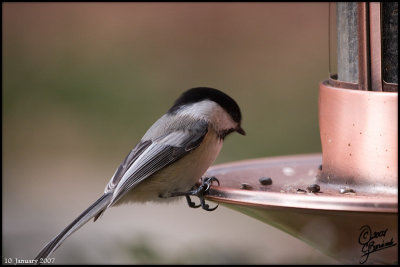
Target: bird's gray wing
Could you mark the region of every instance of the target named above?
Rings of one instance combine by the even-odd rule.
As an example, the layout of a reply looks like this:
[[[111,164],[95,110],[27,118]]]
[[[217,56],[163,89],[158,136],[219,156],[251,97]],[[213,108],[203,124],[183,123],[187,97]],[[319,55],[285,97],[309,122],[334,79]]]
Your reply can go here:
[[[111,195],[112,197],[113,192],[123,176],[135,160],[150,146],[152,142],[149,140],[145,141],[141,141],[131,150],[117,169],[114,174],[105,188],[104,194]],[[109,203],[107,203],[107,205],[103,207],[103,209],[93,216],[95,221],[103,214]]]
[[[123,176],[126,172],[140,155],[151,145],[152,141],[148,140],[146,141],[140,141],[129,153],[125,158],[124,160],[117,169],[116,171],[110,180],[105,189],[105,193],[108,193],[113,192]]]
[[[113,190],[113,197],[108,206],[109,208],[124,195],[142,181],[156,172],[181,158],[188,153],[199,146],[207,133],[209,124],[205,121],[197,121],[189,127],[183,128],[169,132],[151,141],[143,141],[143,144],[133,150],[127,157],[120,167],[122,170],[117,170],[115,178],[113,177],[108,185],[109,190]]]

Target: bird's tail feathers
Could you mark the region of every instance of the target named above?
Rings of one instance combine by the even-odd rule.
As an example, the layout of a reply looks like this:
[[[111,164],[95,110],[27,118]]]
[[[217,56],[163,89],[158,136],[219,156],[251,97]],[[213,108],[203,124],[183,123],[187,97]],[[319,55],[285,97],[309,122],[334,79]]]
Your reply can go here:
[[[88,208],[81,214],[61,232],[56,236],[44,247],[42,249],[36,257],[37,263],[40,263],[40,259],[45,259],[60,246],[63,241],[82,226],[86,223],[92,218],[95,217],[96,220],[100,214],[106,209],[112,198],[112,194],[104,194]]]

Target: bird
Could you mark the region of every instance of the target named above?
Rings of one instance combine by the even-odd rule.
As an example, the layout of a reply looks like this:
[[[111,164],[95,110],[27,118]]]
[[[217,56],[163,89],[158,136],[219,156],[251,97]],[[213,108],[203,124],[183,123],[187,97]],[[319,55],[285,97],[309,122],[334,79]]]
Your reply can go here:
[[[95,222],[108,208],[126,203],[141,203],[150,201],[163,202],[168,202],[181,196],[185,196],[189,206],[193,208],[201,207],[206,210],[211,211],[217,207],[211,208],[204,202],[204,196],[214,181],[219,182],[216,177],[202,177],[211,164],[215,161],[222,147],[224,139],[232,132],[236,132],[242,135],[246,134],[241,125],[242,115],[239,107],[235,100],[220,90],[208,87],[195,87],[183,92],[163,116],[158,119],[148,130],[119,166],[106,186],[103,194],[62,231],[43,247],[35,259],[37,263],[46,258],[58,248],[64,241],[69,236],[93,218]],[[198,196],[202,204],[196,205],[191,201],[190,196]]]

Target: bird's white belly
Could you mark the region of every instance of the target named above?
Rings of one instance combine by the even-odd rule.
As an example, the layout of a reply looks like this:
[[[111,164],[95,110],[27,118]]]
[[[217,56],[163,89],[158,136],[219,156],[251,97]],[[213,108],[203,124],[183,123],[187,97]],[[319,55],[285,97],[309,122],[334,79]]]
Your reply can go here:
[[[114,205],[118,205],[129,202],[137,202],[156,201],[167,202],[178,198],[177,197],[165,198],[169,193],[176,192],[182,192],[190,190],[206,171],[215,160],[221,150],[223,142],[216,134],[213,130],[209,129],[200,146],[174,163],[157,172],[140,183],[118,201]]]

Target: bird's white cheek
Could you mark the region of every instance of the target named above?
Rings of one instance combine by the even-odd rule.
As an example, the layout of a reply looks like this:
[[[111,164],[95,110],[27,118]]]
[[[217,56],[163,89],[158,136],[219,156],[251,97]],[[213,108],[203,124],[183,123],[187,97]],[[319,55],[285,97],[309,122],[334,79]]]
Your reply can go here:
[[[214,109],[213,114],[212,112],[213,115],[210,120],[210,121],[214,128],[217,132],[223,132],[227,130],[236,128],[237,127],[237,123],[231,118],[227,112],[223,110],[220,106],[216,106]]]

